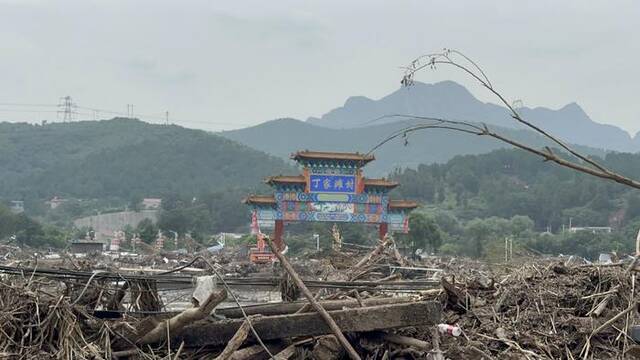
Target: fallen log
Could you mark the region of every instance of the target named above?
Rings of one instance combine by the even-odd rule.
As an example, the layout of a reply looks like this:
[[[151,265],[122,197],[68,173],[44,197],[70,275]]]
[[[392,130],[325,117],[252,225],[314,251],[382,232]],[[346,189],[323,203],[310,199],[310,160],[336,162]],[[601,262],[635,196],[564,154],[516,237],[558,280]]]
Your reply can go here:
[[[294,313],[305,307],[309,302],[290,302],[286,303],[280,303],[242,306],[247,315],[254,315],[258,314],[266,316],[288,314]],[[354,299],[352,300],[340,300],[318,301],[323,308],[328,311],[337,310],[345,308],[351,308],[360,307],[358,301]],[[371,298],[362,300],[364,306],[373,306],[390,304],[405,303],[413,300],[408,297],[388,297],[386,298]],[[215,314],[230,318],[243,318],[242,311],[237,307],[231,307],[229,308],[220,308],[215,310]],[[307,307],[309,311],[312,311]]]
[[[274,245],[269,237],[265,237],[269,246],[280,262],[283,267],[290,276],[296,285],[308,300],[334,334],[339,342],[352,360],[360,360],[360,357],[344,335],[341,328],[336,324],[334,319],[331,316],[317,301],[301,279],[287,259]]]
[[[432,347],[428,342],[414,338],[395,334],[387,334],[382,337],[388,341],[396,344],[406,346],[410,346],[420,350],[427,351],[431,349]]]
[[[436,325],[441,319],[441,307],[439,303],[432,301],[395,304],[330,311],[330,314],[342,331],[349,332],[361,332],[424,325]],[[316,312],[296,314],[259,317],[251,321],[257,332],[264,341],[296,337],[315,336],[331,334],[331,330],[320,315]],[[232,338],[244,321],[242,318],[217,322],[206,320],[185,327],[180,334],[172,338],[172,343],[178,343],[185,340],[185,346],[218,346],[226,344]],[[247,338],[246,343],[252,343],[256,341],[251,333]]]
[[[252,346],[238,350],[233,353],[230,358],[230,360],[244,360],[252,358],[264,352],[264,348],[260,345],[252,345]]]
[[[291,345],[286,348],[274,356],[274,360],[287,360],[291,358],[295,353],[296,349],[296,345]]]
[[[297,312],[306,312],[313,311],[310,304],[305,301],[295,301],[297,302],[250,305],[242,306],[247,315],[263,315],[268,316],[272,315],[291,314]],[[347,300],[329,300],[317,301],[328,311],[361,306],[356,299],[349,299]],[[372,306],[389,304],[402,303],[413,301],[411,297],[383,297],[377,298],[362,299],[364,306]],[[228,318],[242,318],[244,317],[239,307],[234,306],[225,308],[215,308],[215,314]],[[125,311],[95,310],[90,313],[95,317],[103,319],[112,319],[121,318]],[[140,316],[157,315],[162,318],[171,317],[179,314],[181,312],[173,311],[171,312],[128,312],[128,316]],[[419,292],[423,295],[428,295],[440,293],[442,289],[430,289]]]
[[[265,360],[270,358],[268,354],[265,351],[262,345],[258,344],[244,348],[240,349],[234,352],[228,360]],[[275,343],[267,343],[266,345],[270,352],[275,354],[283,350],[287,346],[279,341]]]
[[[246,319],[232,338],[227,344],[225,348],[221,354],[217,356],[215,360],[228,360],[235,351],[239,349],[246,339],[249,333],[250,329],[249,323]]]
[[[214,308],[228,296],[224,289],[215,293],[211,293],[207,300],[197,308],[188,309],[177,315],[165,321],[158,322],[154,328],[143,336],[136,342],[139,344],[148,344],[157,342],[165,339],[168,333],[173,335],[180,331],[186,326],[196,321],[203,319],[211,314]]]

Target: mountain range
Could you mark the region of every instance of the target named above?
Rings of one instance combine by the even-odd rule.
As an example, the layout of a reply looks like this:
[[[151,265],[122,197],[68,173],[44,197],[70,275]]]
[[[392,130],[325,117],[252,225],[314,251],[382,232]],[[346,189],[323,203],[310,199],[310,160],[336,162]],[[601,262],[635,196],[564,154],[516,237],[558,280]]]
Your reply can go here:
[[[220,135],[275,156],[287,158],[290,153],[302,149],[366,152],[394,132],[419,121],[396,117],[382,117],[395,114],[425,116],[487,124],[495,131],[534,147],[553,145],[547,140],[513,120],[505,107],[483,102],[474,97],[466,88],[452,81],[446,81],[433,84],[416,83],[412,86],[401,88],[378,100],[357,96],[348,98],[344,105],[328,112],[319,118],[311,117],[304,121],[289,118],[272,120],[255,126],[237,130],[221,132]],[[401,137],[390,142],[375,151],[377,161],[368,166],[369,171],[377,175],[383,175],[398,167],[414,167],[424,163],[445,162],[457,155],[478,154],[510,146],[492,139],[444,130],[429,130],[413,133],[406,139]],[[517,109],[524,118],[559,138],[589,154],[601,155],[607,151],[636,152],[640,150],[640,134],[633,137],[623,130],[615,126],[594,122],[575,102],[556,110],[540,107],[532,108],[522,107]]]
[[[177,126],[155,125],[132,119],[119,119],[38,125],[21,123],[0,123],[0,197],[7,199],[45,198],[57,195],[84,198],[148,196],[160,196],[173,193],[197,193],[258,186],[265,176],[298,172],[289,159],[289,155],[297,150],[353,151],[368,152],[391,134],[418,121],[391,119],[370,121],[391,114],[409,114],[483,122],[510,138],[538,148],[552,144],[539,135],[516,124],[509,116],[505,108],[478,100],[462,86],[450,81],[433,84],[418,83],[408,88],[402,88],[378,100],[352,96],[341,106],[318,118],[310,118],[305,121],[287,118],[269,121],[256,126],[216,134]],[[479,154],[510,146],[486,137],[433,129],[414,133],[390,141],[375,151],[376,160],[367,167],[367,176],[387,175],[396,168],[417,167],[421,164],[443,163],[458,155]],[[577,104],[570,104],[558,110],[542,108],[520,108],[521,113],[529,120],[574,145],[587,154],[602,155],[609,150],[631,152],[640,151],[640,136],[633,137],[615,126],[600,124],[591,120]]]
[[[391,134],[417,122],[415,121],[401,121],[358,128],[340,129],[322,127],[306,122],[294,119],[278,119],[245,129],[223,132],[221,135],[266,153],[283,158],[288,158],[291,153],[301,149],[332,151],[367,152]],[[367,165],[367,175],[383,176],[395,169],[407,167],[416,168],[419,164],[443,163],[458,155],[466,155],[486,153],[498,149],[511,147],[506,144],[487,137],[436,129],[427,131],[419,131],[390,141],[375,151],[376,161]],[[551,144],[540,136],[530,131],[496,127],[501,133],[513,139],[539,148]],[[595,155],[602,155],[604,151],[582,146],[577,147],[585,153]]]
[[[495,104],[482,102],[476,98],[463,86],[452,81],[444,81],[433,84],[417,83],[408,87],[403,87],[378,100],[374,100],[361,96],[348,97],[344,105],[328,112],[319,118],[306,119],[310,124],[337,129],[355,128],[367,126],[371,121],[385,115],[400,114],[435,117],[484,123],[509,128],[520,129],[524,128],[511,118],[506,108]],[[530,108],[521,106],[518,110],[524,118],[567,142],[592,147],[625,152],[640,152],[640,135],[631,136],[625,131],[613,125],[602,124],[592,120],[578,104],[571,103],[557,110],[542,107]]]

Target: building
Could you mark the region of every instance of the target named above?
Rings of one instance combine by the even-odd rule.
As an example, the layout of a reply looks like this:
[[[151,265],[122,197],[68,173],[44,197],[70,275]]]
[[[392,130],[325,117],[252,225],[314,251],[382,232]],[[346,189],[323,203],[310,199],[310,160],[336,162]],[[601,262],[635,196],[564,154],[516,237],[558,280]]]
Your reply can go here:
[[[104,244],[101,242],[90,240],[82,239],[72,241],[70,248],[70,252],[76,254],[83,254],[98,253],[103,251]]]
[[[162,199],[156,198],[144,198],[142,201],[142,208],[146,210],[156,210],[160,209],[162,201]]]
[[[57,196],[54,196],[52,199],[47,202],[47,203],[50,207],[50,209],[55,209],[68,200],[61,198]]]
[[[297,152],[290,157],[304,167],[301,174],[294,176],[271,176],[264,181],[275,189],[273,195],[250,195],[243,201],[252,208],[252,228],[257,229],[274,229],[274,242],[281,250],[285,247],[282,238],[285,222],[341,222],[374,224],[378,225],[380,238],[384,237],[389,231],[406,233],[408,229],[408,213],[417,206],[416,202],[404,200],[390,200],[388,192],[400,184],[384,179],[373,179],[364,177],[363,166],[376,159],[371,154],[304,151]]]
[[[590,232],[594,234],[599,233],[611,233],[612,229],[611,227],[571,227],[568,229],[570,233],[585,232]]]
[[[15,200],[10,202],[10,210],[15,214],[23,213],[24,211],[24,203],[23,201]]]

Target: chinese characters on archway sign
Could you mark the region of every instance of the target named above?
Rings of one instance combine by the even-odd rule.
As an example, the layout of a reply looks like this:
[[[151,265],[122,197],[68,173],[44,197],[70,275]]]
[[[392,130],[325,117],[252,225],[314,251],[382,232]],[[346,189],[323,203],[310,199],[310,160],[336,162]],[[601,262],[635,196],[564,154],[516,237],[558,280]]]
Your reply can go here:
[[[355,176],[351,175],[310,175],[310,192],[321,192],[344,193],[355,193]]]

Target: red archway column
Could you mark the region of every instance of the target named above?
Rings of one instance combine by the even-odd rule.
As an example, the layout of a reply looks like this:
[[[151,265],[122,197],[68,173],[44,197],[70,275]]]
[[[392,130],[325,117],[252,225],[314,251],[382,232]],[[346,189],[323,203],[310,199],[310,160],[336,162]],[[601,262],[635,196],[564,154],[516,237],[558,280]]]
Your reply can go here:
[[[386,223],[381,223],[379,226],[379,236],[380,240],[384,239],[384,238],[388,232],[388,224]]]
[[[283,240],[284,226],[283,220],[275,220],[275,224],[274,237],[273,241],[276,248],[280,251],[284,250],[285,246]]]

